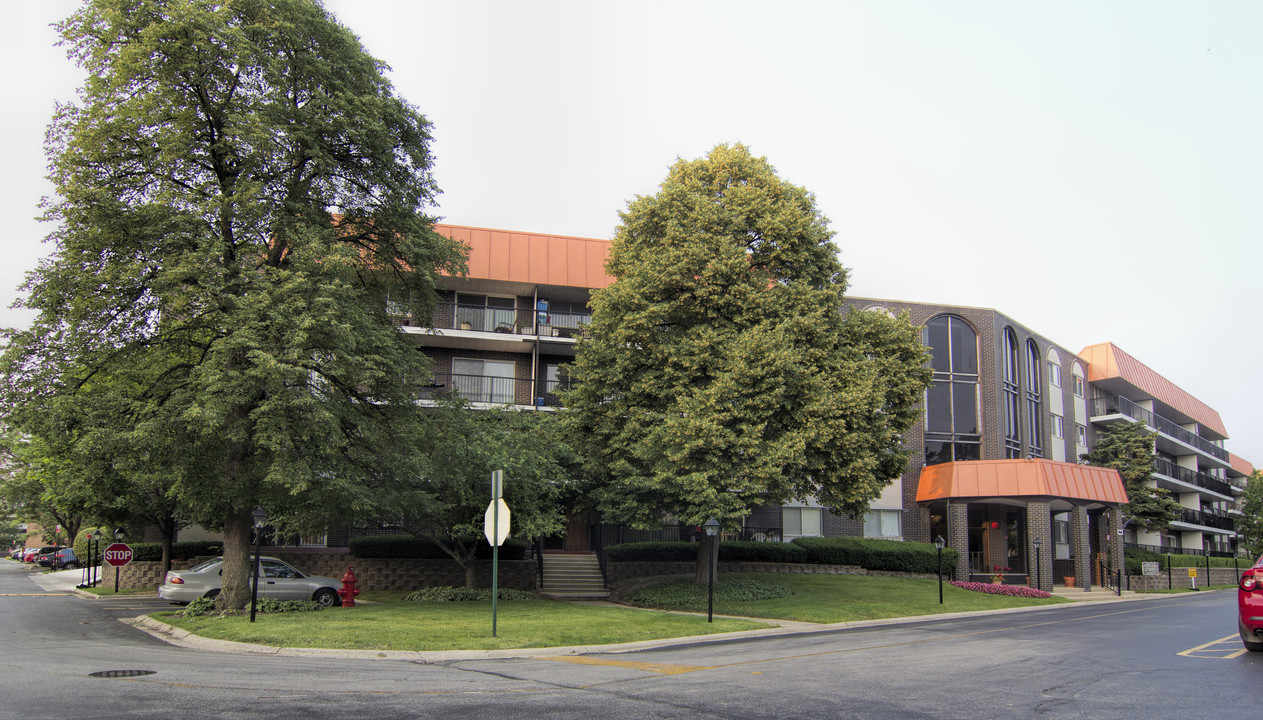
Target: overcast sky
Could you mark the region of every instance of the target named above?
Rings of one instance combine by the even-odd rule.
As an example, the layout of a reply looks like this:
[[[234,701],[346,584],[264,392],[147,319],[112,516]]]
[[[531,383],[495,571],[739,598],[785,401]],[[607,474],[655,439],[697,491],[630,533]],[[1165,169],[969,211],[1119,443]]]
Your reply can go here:
[[[698,158],[719,142],[741,142],[770,160],[784,179],[810,189],[832,224],[854,295],[992,307],[1071,350],[1109,340],[1220,412],[1234,453],[1263,466],[1262,355],[1254,280],[1259,276],[1263,197],[1263,98],[1261,92],[1263,2],[1207,2],[761,2],[503,2],[396,0],[328,0],[327,5],[391,71],[396,90],[434,122],[437,179],[444,192],[433,213],[458,224],[609,239],[629,199],[654,192],[676,157]],[[1,196],[7,229],[0,272],[0,298],[7,307],[27,271],[52,249],[40,242],[49,230],[35,221],[40,197],[49,192],[41,141],[55,101],[72,99],[82,73],[67,60],[50,25],[78,5],[66,0],[6,4],[10,30],[1,48],[7,111],[0,118],[8,153]],[[0,325],[23,325],[30,317],[3,309]]]

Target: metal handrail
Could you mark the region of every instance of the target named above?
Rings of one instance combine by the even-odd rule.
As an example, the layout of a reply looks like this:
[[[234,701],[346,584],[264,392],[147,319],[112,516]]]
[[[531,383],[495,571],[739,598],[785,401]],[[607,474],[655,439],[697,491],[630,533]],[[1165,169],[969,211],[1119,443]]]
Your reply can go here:
[[[563,404],[556,393],[560,390],[567,390],[573,385],[571,380],[548,380],[525,377],[511,377],[448,373],[433,373],[431,383],[421,388],[421,397],[427,400],[449,392],[471,402],[532,405],[548,407],[559,407]],[[544,391],[531,398],[532,381],[537,389]],[[527,401],[522,403],[519,398]]]
[[[553,312],[537,311],[528,307],[499,307],[449,302],[438,302],[427,312],[424,304],[403,300],[390,300],[387,305],[387,313],[397,325],[435,329],[563,337],[577,337],[590,322],[592,314],[560,311]]]
[[[1231,486],[1226,482],[1217,478],[1182,467],[1164,458],[1155,458],[1158,472],[1186,483],[1195,485],[1219,494],[1231,497]]]

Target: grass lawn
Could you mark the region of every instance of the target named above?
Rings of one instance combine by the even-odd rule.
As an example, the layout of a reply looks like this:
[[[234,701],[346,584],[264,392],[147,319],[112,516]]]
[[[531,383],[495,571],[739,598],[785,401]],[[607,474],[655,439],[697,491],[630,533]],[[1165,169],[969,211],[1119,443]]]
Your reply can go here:
[[[499,602],[497,608],[497,637],[491,637],[491,601],[439,603],[408,602],[376,594],[376,604],[298,613],[260,614],[252,625],[247,615],[222,617],[212,615],[189,619],[172,617],[173,613],[155,613],[156,619],[205,637],[274,646],[427,651],[465,649],[499,649],[604,644],[755,629],[768,626],[754,621],[716,618],[709,625],[704,616],[680,615],[630,608],[581,605],[549,600]]]
[[[938,579],[923,579],[854,575],[748,573],[726,575],[738,579],[754,579],[767,583],[788,586],[793,593],[786,597],[763,600],[732,600],[716,595],[715,612],[719,614],[825,623],[830,623],[953,612],[1036,606],[1071,602],[1062,598],[1032,599],[988,594],[965,590],[943,583],[943,605],[938,604]],[[707,599],[704,585],[696,601],[663,608],[705,612]]]

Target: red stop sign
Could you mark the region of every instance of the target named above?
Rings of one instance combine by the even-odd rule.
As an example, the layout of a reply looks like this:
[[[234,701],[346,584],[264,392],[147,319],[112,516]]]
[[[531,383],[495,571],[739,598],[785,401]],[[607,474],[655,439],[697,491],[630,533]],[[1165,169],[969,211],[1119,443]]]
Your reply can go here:
[[[132,560],[133,552],[129,545],[116,542],[107,547],[104,551],[104,562],[108,565],[119,567],[129,564]]]

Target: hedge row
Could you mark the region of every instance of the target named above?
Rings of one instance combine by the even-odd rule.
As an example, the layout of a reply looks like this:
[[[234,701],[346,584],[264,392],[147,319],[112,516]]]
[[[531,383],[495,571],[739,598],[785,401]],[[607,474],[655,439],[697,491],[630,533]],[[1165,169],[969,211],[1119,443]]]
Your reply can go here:
[[[1169,555],[1152,551],[1137,549],[1125,549],[1126,572],[1131,575],[1138,575],[1142,574],[1141,562],[1158,562],[1160,570],[1165,572],[1168,568],[1168,557],[1172,568],[1206,567],[1207,561],[1206,556],[1174,554]],[[1236,558],[1234,566],[1234,558],[1213,557],[1209,559],[1210,567],[1231,568],[1244,568],[1253,565],[1253,560],[1243,557]]]
[[[445,551],[430,541],[408,535],[379,535],[353,538],[348,541],[348,547],[352,554],[360,558],[452,559]],[[500,547],[499,558],[505,560],[520,560],[525,557],[527,544],[521,540],[507,539]],[[485,539],[479,539],[476,554],[477,559],[488,560],[492,559],[492,549]]]
[[[752,542],[720,542],[718,559],[722,562],[773,562],[851,565],[871,570],[928,573],[936,572],[938,565],[938,551],[932,544],[898,541],[855,538],[797,538],[790,543]],[[669,561],[690,562],[698,558],[699,544],[687,542],[637,542],[611,546],[606,550],[609,560],[619,562]],[[954,567],[957,550],[943,549],[943,567]]]

